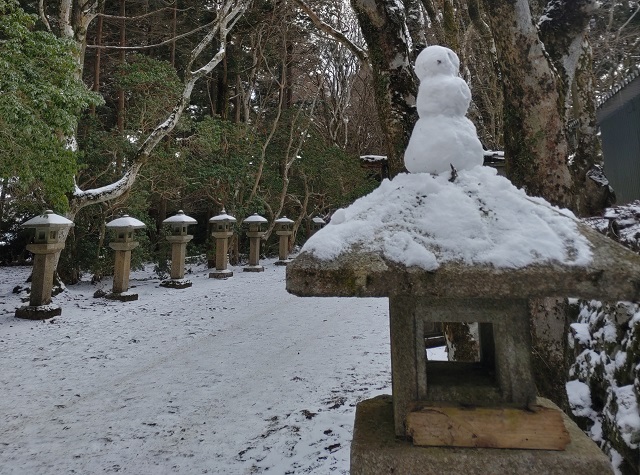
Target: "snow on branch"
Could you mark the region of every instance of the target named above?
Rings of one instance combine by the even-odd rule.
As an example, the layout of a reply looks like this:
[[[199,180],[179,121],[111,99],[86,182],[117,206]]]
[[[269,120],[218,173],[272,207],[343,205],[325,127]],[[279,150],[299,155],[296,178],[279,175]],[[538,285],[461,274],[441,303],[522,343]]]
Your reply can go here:
[[[216,20],[210,24],[210,29],[191,53],[185,75],[183,90],[179,100],[165,120],[155,127],[139,147],[130,161],[130,167],[120,179],[110,185],[85,191],[80,190],[77,186],[71,198],[69,214],[74,214],[82,208],[91,204],[112,200],[121,196],[132,187],[142,166],[147,162],[151,153],[161,140],[174,129],[189,103],[195,83],[201,78],[213,70],[222,60],[226,52],[227,36],[237,22],[248,7],[250,0],[228,0],[221,6]],[[193,66],[200,56],[216,37],[219,39],[220,45],[216,54],[197,70],[192,71]]]

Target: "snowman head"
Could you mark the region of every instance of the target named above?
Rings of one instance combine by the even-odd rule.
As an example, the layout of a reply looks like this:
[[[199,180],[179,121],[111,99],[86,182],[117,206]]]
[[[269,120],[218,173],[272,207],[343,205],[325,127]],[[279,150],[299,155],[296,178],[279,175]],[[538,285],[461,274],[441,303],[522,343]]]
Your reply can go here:
[[[436,45],[432,45],[424,49],[418,56],[415,63],[415,72],[420,81],[426,78],[440,75],[451,76],[457,76],[460,64],[458,56],[451,49]]]

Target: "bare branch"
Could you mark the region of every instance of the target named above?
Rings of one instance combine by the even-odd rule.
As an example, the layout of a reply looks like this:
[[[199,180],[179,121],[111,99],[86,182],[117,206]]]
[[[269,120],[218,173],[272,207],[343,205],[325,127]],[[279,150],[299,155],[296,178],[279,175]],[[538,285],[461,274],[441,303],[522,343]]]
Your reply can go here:
[[[169,6],[163,8],[139,15],[135,16],[123,16],[106,14],[102,13],[98,15],[102,17],[102,18],[112,20],[138,20],[146,18],[155,15],[164,11],[169,10],[173,11],[174,6]],[[194,9],[191,7],[184,9],[178,9],[177,12],[185,12]]]
[[[203,25],[190,31],[170,38],[161,42],[150,45],[130,46],[105,45],[87,44],[86,47],[93,49],[127,50],[141,50],[154,48],[168,44],[173,42],[177,40],[191,35],[209,27],[215,23],[216,21]]]
[[[366,65],[368,65],[369,59],[367,52],[348,39],[343,33],[337,30],[330,25],[320,19],[314,11],[302,0],[293,0],[304,12],[319,30],[332,37],[347,47],[360,61]]]

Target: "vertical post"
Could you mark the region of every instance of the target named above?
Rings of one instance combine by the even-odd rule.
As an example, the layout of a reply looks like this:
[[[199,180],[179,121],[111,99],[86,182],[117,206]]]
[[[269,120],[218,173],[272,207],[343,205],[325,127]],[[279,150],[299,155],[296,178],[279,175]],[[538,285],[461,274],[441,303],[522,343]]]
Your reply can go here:
[[[129,249],[117,249],[115,253],[114,274],[112,292],[115,294],[119,294],[125,292],[129,289],[129,276],[130,272],[131,250]]]
[[[34,262],[32,274],[32,281],[30,297],[30,306],[39,306],[51,304],[54,268],[55,257],[55,253],[34,253]]]
[[[394,414],[394,424],[396,436],[405,436],[405,422],[407,413],[412,409],[412,403],[426,397],[427,380],[426,367],[426,351],[424,343],[424,336],[423,319],[416,316],[416,309],[409,297],[389,296],[391,352],[392,382],[392,391]]]
[[[172,247],[171,277],[173,279],[184,279],[184,266],[186,254],[186,245],[187,243],[185,239],[183,242],[178,242],[174,241],[171,243]]]
[[[250,237],[249,266],[259,266],[260,242],[260,237]]]
[[[227,269],[228,259],[228,237],[216,237],[216,271],[223,271]]]

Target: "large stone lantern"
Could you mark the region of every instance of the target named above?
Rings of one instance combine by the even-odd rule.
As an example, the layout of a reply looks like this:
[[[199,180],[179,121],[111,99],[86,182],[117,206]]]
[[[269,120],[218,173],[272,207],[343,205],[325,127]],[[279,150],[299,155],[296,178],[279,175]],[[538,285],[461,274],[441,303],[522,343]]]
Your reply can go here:
[[[280,236],[279,243],[279,260],[275,262],[275,265],[287,265],[290,261],[288,257],[289,253],[289,249],[290,239],[293,233],[293,227],[294,221],[285,216],[275,220],[275,230],[277,235]]]
[[[453,473],[586,474],[597,475],[613,473],[607,457],[552,401],[538,396],[533,373],[531,330],[540,324],[531,310],[535,301],[549,297],[636,301],[640,296],[640,257],[571,217],[540,201],[533,201],[491,170],[481,167],[466,171],[460,182],[407,174],[400,175],[359,201],[305,243],[301,253],[287,266],[286,289],[294,295],[320,297],[385,297],[389,298],[391,393],[358,403],[351,448],[351,475]],[[429,361],[425,346],[425,328],[432,323],[478,323],[480,355],[475,361]],[[443,206],[449,213],[442,219]],[[514,261],[528,255],[528,261]],[[502,260],[509,254],[514,260]]]
[[[61,315],[61,308],[55,305],[51,305],[53,278],[55,270],[55,256],[64,248],[66,236],[69,228],[74,226],[73,222],[48,210],[42,214],[23,223],[22,227],[35,230],[33,241],[27,245],[27,249],[34,254],[30,298],[29,306],[24,306],[16,310],[15,317],[30,319],[46,319]]]
[[[310,234],[311,236],[321,229],[326,225],[326,223],[321,217],[317,216],[311,219],[311,230]]]
[[[218,278],[223,279],[233,276],[233,271],[227,269],[228,263],[228,240],[233,234],[232,224],[236,223],[236,218],[227,214],[223,207],[221,214],[210,218],[209,223],[213,225],[212,235],[216,240],[216,270],[208,275],[211,278]]]
[[[111,299],[123,301],[132,301],[138,299],[138,294],[128,293],[129,285],[130,268],[131,258],[131,251],[140,244],[134,240],[134,231],[137,229],[142,229],[146,227],[144,223],[128,215],[124,215],[121,217],[113,220],[106,224],[106,227],[114,231],[115,236],[108,246],[115,250],[115,258],[113,284],[112,293],[105,296]]]
[[[172,256],[170,280],[163,281],[160,285],[164,287],[181,289],[191,287],[192,283],[188,280],[184,280],[184,269],[187,243],[193,239],[193,235],[187,234],[187,226],[198,223],[194,218],[187,216],[181,209],[174,215],[164,220],[162,223],[170,225],[171,231],[171,235],[167,236],[167,241],[171,243]]]
[[[248,225],[247,236],[250,240],[249,265],[244,267],[242,271],[249,272],[260,272],[264,271],[264,267],[259,264],[260,249],[261,240],[265,233],[264,225],[268,223],[267,219],[255,213],[243,221],[243,224]]]

